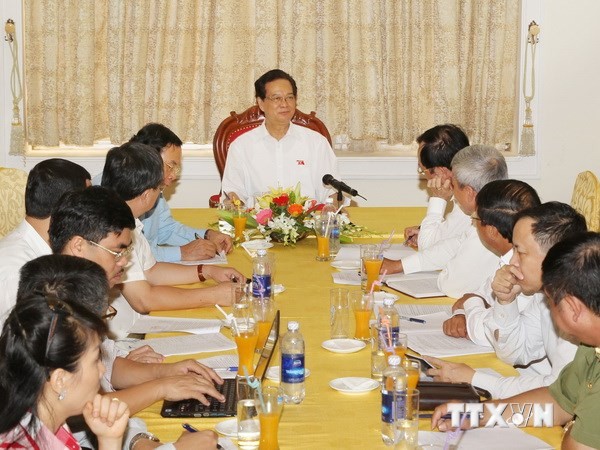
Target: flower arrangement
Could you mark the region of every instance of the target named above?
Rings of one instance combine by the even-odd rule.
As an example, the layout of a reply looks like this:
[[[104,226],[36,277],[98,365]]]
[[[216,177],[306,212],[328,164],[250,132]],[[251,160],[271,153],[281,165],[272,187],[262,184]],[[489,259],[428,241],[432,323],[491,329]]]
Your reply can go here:
[[[314,234],[315,216],[320,212],[324,205],[315,200],[301,195],[299,182],[294,188],[272,188],[266,193],[255,199],[255,204],[245,210],[247,218],[245,236],[247,241],[258,233],[268,240],[272,240],[293,246],[301,239],[310,234]],[[352,224],[346,214],[338,214],[338,220],[340,231],[340,241],[344,243],[351,242],[353,237],[364,237],[371,234],[368,230]],[[219,210],[219,216],[229,224],[233,225],[233,211]]]

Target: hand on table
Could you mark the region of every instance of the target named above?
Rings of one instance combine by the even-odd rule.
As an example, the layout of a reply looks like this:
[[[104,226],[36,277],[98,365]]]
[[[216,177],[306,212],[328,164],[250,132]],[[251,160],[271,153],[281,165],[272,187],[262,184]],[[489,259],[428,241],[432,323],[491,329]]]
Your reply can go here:
[[[464,314],[458,314],[443,322],[443,331],[446,335],[457,338],[468,338],[466,323],[466,318]]]
[[[145,345],[131,351],[125,358],[138,362],[143,363],[162,363],[166,357],[156,352],[149,345]]]
[[[174,443],[177,450],[203,450],[216,449],[218,442],[218,436],[213,430],[200,430],[200,431],[192,433],[186,431],[182,433],[178,440]]]
[[[160,378],[161,397],[167,400],[174,401],[182,400],[191,398],[195,398],[203,404],[208,406],[210,403],[205,395],[209,395],[221,402],[225,402],[225,397],[217,391],[212,381],[207,379],[200,375],[189,373],[189,374]]]
[[[240,272],[235,269],[231,267],[221,267],[213,265],[203,265],[203,274],[207,279],[211,279],[219,283],[232,281],[234,282],[238,281],[239,282],[247,280]]]
[[[182,260],[189,261],[200,261],[212,258],[215,256],[218,250],[217,245],[209,240],[205,239],[195,239],[180,247]]]
[[[390,274],[399,273],[403,272],[403,269],[401,260],[392,260],[385,258],[383,260],[382,266],[380,270],[380,273],[386,272],[386,274]]]
[[[514,265],[508,264],[497,270],[491,285],[492,290],[497,300],[502,304],[508,304],[514,301],[518,295],[522,292],[522,288],[518,283],[518,281],[524,279],[523,275],[518,267]]]
[[[435,381],[452,382],[464,382],[471,383],[475,370],[463,363],[458,363],[450,362],[429,356],[422,357],[434,367],[434,368],[427,370],[427,375],[432,376]]]
[[[431,428],[433,431],[436,427],[440,431],[445,432],[453,430],[451,423],[451,419],[447,419],[443,417],[448,413],[448,407],[449,403],[445,403],[436,407],[432,416],[431,421]],[[470,429],[470,420],[465,420],[462,424],[460,428],[464,430]]]
[[[223,251],[226,253],[230,253],[233,249],[233,242],[232,238],[228,235],[215,230],[208,230],[206,235],[206,239],[211,242],[215,244],[217,251]]]
[[[195,374],[201,376],[207,380],[215,382],[219,384],[223,384],[223,380],[213,369],[201,364],[197,361],[192,359],[187,359],[175,363],[163,364],[160,368],[160,377],[174,376],[178,375]]]

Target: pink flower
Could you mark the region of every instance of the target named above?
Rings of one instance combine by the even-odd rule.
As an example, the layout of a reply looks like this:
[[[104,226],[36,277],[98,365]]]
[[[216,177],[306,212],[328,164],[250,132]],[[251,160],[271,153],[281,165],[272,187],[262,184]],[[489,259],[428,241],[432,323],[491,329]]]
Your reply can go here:
[[[264,226],[268,223],[269,219],[271,219],[273,215],[273,211],[270,209],[266,209],[259,211],[256,215],[256,220],[259,224]]]

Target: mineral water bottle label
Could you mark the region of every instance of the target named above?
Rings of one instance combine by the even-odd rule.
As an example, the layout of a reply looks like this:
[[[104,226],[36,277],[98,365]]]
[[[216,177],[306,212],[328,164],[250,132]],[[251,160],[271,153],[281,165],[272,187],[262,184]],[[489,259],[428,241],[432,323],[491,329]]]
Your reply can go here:
[[[260,275],[252,274],[252,296],[260,298],[267,297],[271,297],[271,275]]]
[[[340,235],[340,231],[339,227],[335,226],[333,226],[331,232],[331,238],[335,239],[339,239]]]
[[[382,422],[390,423],[394,423],[394,416],[393,412],[394,404],[394,399],[393,392],[383,391],[382,389]]]
[[[304,354],[282,354],[282,382],[287,383],[301,383],[305,381]]]

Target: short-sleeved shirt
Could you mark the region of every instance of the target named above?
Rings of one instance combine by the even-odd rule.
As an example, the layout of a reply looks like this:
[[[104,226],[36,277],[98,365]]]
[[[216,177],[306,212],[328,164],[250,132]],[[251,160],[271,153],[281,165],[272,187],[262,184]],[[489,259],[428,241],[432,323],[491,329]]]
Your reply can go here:
[[[595,348],[584,345],[580,345],[573,361],[564,368],[555,382],[549,387],[550,393],[563,410],[574,416],[575,421],[571,430],[571,435],[576,442],[595,448],[600,448],[600,428],[598,420],[600,416],[600,360],[596,352]]]

